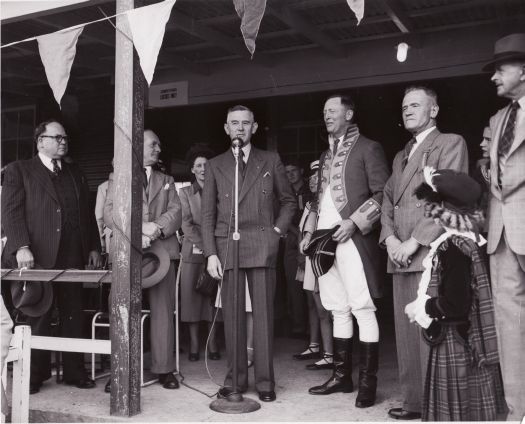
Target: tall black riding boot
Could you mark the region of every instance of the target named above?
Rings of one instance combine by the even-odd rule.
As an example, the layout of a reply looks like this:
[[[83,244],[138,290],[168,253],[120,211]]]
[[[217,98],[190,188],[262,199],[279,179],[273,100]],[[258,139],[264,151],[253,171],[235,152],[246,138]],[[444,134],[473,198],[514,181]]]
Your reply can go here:
[[[347,339],[337,338],[334,337],[334,369],[331,378],[320,386],[316,386],[309,389],[309,393],[315,395],[326,395],[338,392],[349,393],[353,391],[352,372],[352,338]]]
[[[360,342],[359,376],[358,389],[358,394],[356,399],[355,406],[359,408],[366,408],[374,405],[376,397],[377,379],[376,375],[378,370],[378,347],[379,343],[375,342],[374,343]]]

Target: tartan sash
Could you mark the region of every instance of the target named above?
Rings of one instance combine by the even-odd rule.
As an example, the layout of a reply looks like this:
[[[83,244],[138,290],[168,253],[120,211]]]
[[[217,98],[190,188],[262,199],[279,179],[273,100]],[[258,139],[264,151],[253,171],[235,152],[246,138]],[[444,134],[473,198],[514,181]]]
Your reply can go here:
[[[449,243],[453,243],[464,254],[471,259],[471,277],[472,301],[469,314],[470,327],[468,331],[468,342],[473,363],[480,367],[499,363],[499,358],[491,288],[486,262],[476,243],[470,239],[456,235],[452,235],[440,245],[435,256],[427,294],[432,297],[438,296],[438,288],[441,283],[441,265],[440,252],[447,250]]]

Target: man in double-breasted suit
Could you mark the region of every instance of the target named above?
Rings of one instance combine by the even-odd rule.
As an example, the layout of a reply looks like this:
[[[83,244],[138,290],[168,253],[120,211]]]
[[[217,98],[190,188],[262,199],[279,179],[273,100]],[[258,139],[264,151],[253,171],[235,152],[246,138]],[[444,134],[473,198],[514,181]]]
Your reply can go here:
[[[352,362],[353,316],[358,320],[360,355],[359,364],[359,390],[355,405],[360,408],[371,407],[375,402],[377,382],[379,330],[375,313],[376,309],[373,299],[382,296],[384,263],[378,243],[378,228],[383,191],[389,172],[383,149],[380,144],[361,135],[358,126],[353,123],[355,106],[350,97],[336,94],[328,98],[324,106],[324,120],[329,136],[330,148],[321,155],[320,161],[317,198],[307,219],[301,249],[307,245],[314,231],[340,226],[332,237],[337,243],[334,263],[327,273],[318,278],[321,303],[333,316],[334,356],[334,370],[330,379],[323,384],[310,389],[309,393],[316,395],[325,395],[337,392],[353,392]]]
[[[414,190],[424,181],[423,168],[428,165],[437,169],[450,169],[468,173],[468,154],[465,141],[461,136],[454,134],[442,134],[436,127],[436,118],[439,110],[436,93],[427,87],[415,86],[406,89],[402,105],[402,116],[405,127],[413,136],[402,151],[398,152],[394,159],[392,173],[385,187],[382,207],[380,243],[386,245],[389,259],[387,268],[388,272],[393,274],[393,290],[396,340],[400,383],[404,399],[403,406],[389,410],[389,416],[396,419],[416,419],[421,417],[421,397],[424,373],[428,356],[428,348],[423,341],[417,326],[409,322],[404,312],[405,306],[416,298],[418,286],[423,269],[422,261],[428,252],[428,246],[444,230],[430,218],[424,218],[424,204],[414,196]]]
[[[280,236],[286,233],[296,209],[296,202],[278,154],[257,149],[251,145],[251,137],[258,128],[252,111],[243,106],[235,106],[228,111],[227,120],[224,126],[226,133],[231,139],[240,138],[243,142],[239,160],[241,168],[239,202],[239,282],[238,292],[240,300],[237,305],[233,305],[233,257],[232,236],[234,229],[234,178],[235,160],[231,149],[208,161],[202,199],[202,236],[208,271],[212,277],[219,279],[224,276],[221,293],[225,326],[226,347],[228,359],[228,371],[223,388],[219,392],[219,396],[226,397],[232,394],[233,322],[232,317],[235,306],[240,320],[237,333],[238,387],[240,391],[246,391],[248,385],[246,340],[245,301],[245,281],[247,277],[253,312],[254,332],[255,385],[261,401],[272,401],[276,399],[273,363],[273,304],[276,280],[275,269]]]
[[[487,252],[490,256],[490,263],[496,323],[505,396],[509,411],[508,420],[522,420],[525,414],[525,362],[522,355],[525,350],[525,143],[525,33],[508,35],[496,42],[494,60],[485,66],[484,70],[495,71],[491,79],[496,84],[498,96],[507,98],[512,101],[504,108],[498,111],[490,120],[492,139],[490,150],[490,186],[488,240]]]
[[[180,258],[179,245],[175,233],[181,226],[182,216],[180,199],[177,194],[173,178],[155,169],[154,165],[158,163],[161,150],[160,140],[154,132],[147,129],[144,133],[144,163],[145,181],[143,193],[143,202],[142,247],[146,248],[154,243],[162,245],[167,251],[171,259],[168,273],[159,283],[147,289],[150,309],[152,372],[159,375],[159,382],[167,389],[175,389],[180,386],[173,373],[176,368],[174,356],[174,321],[176,278],[176,260]],[[114,186],[113,175],[110,175],[107,196],[104,209],[104,223],[114,231],[112,215],[113,208]],[[106,387],[106,391],[110,390],[109,381]]]
[[[5,266],[14,268],[83,269],[86,264],[96,268],[101,267],[100,244],[94,215],[89,206],[89,190],[85,177],[78,167],[63,160],[68,151],[68,137],[62,124],[54,119],[37,125],[34,136],[38,154],[32,159],[14,162],[6,167],[2,195],[2,225],[7,237],[7,243],[3,257]],[[82,283],[54,283],[54,291],[59,313],[61,337],[82,337],[83,320]],[[82,353],[63,353],[64,382],[82,388],[91,388],[95,386],[94,381],[88,378],[84,366]],[[30,393],[38,392],[43,382],[51,377],[50,351],[32,350],[31,359]],[[50,335],[52,309],[39,318],[26,318],[32,329],[33,334],[45,336]]]

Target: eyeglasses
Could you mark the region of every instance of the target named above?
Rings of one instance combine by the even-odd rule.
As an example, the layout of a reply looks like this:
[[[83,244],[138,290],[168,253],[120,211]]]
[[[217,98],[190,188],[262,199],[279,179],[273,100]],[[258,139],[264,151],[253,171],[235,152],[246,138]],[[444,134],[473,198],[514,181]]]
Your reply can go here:
[[[61,144],[63,142],[67,143],[69,141],[69,137],[66,135],[58,135],[54,136],[48,135],[40,135],[40,137],[45,138],[49,138],[54,139],[57,144]]]

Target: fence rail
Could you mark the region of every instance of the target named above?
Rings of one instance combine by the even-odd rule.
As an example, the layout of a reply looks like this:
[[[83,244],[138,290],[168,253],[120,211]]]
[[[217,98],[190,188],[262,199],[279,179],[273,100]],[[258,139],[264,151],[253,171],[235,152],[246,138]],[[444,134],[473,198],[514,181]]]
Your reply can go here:
[[[22,270],[18,269],[1,269],[1,276],[2,281],[46,281],[69,282],[103,283],[107,284],[111,284],[111,271],[105,270],[66,270],[32,269],[26,269]]]

